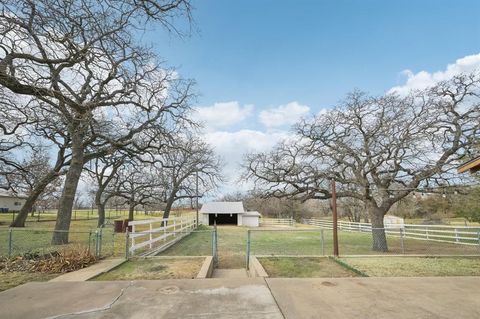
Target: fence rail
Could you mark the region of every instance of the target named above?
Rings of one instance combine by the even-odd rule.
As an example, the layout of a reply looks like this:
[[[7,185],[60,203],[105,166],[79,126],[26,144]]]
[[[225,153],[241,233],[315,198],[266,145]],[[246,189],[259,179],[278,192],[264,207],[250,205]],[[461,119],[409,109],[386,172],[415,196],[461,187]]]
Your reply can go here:
[[[291,218],[261,218],[260,221],[260,226],[295,226],[295,221],[294,219],[290,217]]]
[[[386,234],[391,236],[423,240],[453,243],[465,245],[480,245],[480,226],[462,226],[440,225],[425,225],[403,224],[385,224],[385,230]],[[338,221],[338,229],[346,231],[367,232],[372,232],[372,225],[369,223]],[[329,220],[313,219],[303,219],[301,223],[327,229],[333,229],[333,221]]]
[[[195,229],[196,223],[196,218],[179,218],[169,218],[165,219],[161,218],[156,218],[147,220],[131,221],[127,225],[132,228],[127,234],[127,254],[135,255],[140,250],[148,248],[150,250],[154,248],[158,242],[166,243],[176,239],[174,238],[178,236],[183,236],[188,234]]]

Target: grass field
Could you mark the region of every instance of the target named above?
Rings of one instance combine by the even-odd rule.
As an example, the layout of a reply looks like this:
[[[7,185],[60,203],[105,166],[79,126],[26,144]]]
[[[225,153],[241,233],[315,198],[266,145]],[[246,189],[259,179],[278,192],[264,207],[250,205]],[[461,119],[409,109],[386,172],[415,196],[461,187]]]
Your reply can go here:
[[[22,254],[32,252],[46,253],[57,248],[51,246],[50,242],[52,237],[55,224],[55,220],[43,221],[38,222],[33,219],[28,219],[25,228],[12,228],[12,250],[13,254]],[[97,219],[86,219],[88,211],[78,211],[78,217],[83,219],[72,220],[70,227],[70,232],[69,239],[72,244],[79,245],[89,246],[94,249],[95,232],[97,229]],[[111,219],[107,219],[105,228],[102,231],[102,254],[106,256],[123,256],[125,253],[125,238],[124,234],[115,234],[113,231],[113,221],[116,219],[121,219],[125,218],[124,211],[121,216],[114,215],[112,210]],[[6,256],[8,252],[9,223],[11,222],[11,214],[0,214],[0,256]],[[136,220],[148,219],[154,217],[156,218],[161,217],[161,212],[151,215],[146,215],[142,212],[135,216]],[[172,212],[172,216],[185,215],[192,212]]]
[[[480,276],[480,257],[351,257],[349,258],[340,258],[341,261],[362,272],[369,276],[382,277],[401,277],[424,276]]]
[[[270,277],[302,278],[335,277],[354,277],[358,276],[356,273],[340,265],[331,259],[326,257],[310,257],[306,258],[292,257],[267,257],[258,259]]]
[[[39,228],[48,228],[52,229],[56,219],[56,211],[49,211],[40,214],[40,219],[36,213],[35,216],[28,215],[26,227]],[[98,218],[97,211],[85,210],[73,210],[72,215],[72,223],[76,222],[83,223],[91,227],[96,228],[96,222]],[[128,218],[128,210],[106,210],[106,224],[108,225],[113,224],[113,220],[120,219],[124,219]],[[148,219],[154,217],[156,218],[164,216],[162,211],[155,212],[150,212],[146,215],[143,211],[137,211],[134,215],[134,220]],[[0,228],[8,228],[13,219],[14,214],[10,213],[0,213]],[[171,211],[172,216],[188,215],[192,213],[192,211]]]
[[[124,263],[118,267],[91,280],[100,281],[123,280],[149,280],[172,279],[190,279],[195,278],[199,271],[203,262],[203,258],[174,258],[170,259],[158,258],[150,258],[132,259]]]
[[[6,290],[14,287],[28,282],[43,281],[47,281],[52,279],[58,276],[59,274],[32,273],[26,272],[0,272],[0,291]]]
[[[312,255],[331,255],[333,250],[332,230],[324,230],[324,244],[322,248],[320,229],[312,228],[308,230],[294,231],[287,229],[283,231],[264,229],[260,231],[251,231],[251,240],[250,254],[259,256]],[[218,244],[219,268],[239,268],[244,267],[245,263],[247,235],[248,228],[233,226],[218,226]],[[404,249],[406,254],[433,255],[475,255],[480,254],[480,248],[476,246],[470,246],[411,239],[404,239]],[[193,233],[161,254],[166,255],[190,256],[210,254],[212,243],[210,232]],[[339,247],[340,255],[374,255],[380,253],[372,251],[372,234],[365,233],[339,231]],[[402,254],[400,239],[396,237],[388,237],[389,250],[388,254]],[[210,229],[206,227],[202,229]]]

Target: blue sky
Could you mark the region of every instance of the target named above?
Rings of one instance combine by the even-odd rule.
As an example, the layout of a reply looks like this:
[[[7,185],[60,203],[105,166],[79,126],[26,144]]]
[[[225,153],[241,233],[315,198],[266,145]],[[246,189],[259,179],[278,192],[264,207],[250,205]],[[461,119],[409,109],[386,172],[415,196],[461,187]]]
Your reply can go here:
[[[395,87],[406,89],[420,88],[456,73],[480,67],[480,1],[452,0],[383,1],[377,0],[324,1],[304,0],[291,1],[257,0],[234,1],[230,0],[196,0],[193,15],[196,25],[190,37],[181,39],[158,31],[146,33],[145,38],[170,65],[177,67],[182,76],[195,79],[199,96],[197,106],[198,118],[205,123],[205,137],[228,163],[226,170],[232,185],[238,173],[238,165],[244,152],[266,150],[288,134],[290,124],[302,116],[310,116],[333,106],[355,87],[379,95]]]
[[[374,93],[380,93],[403,80],[400,72],[405,69],[435,71],[456,59],[479,51],[480,29],[480,1],[443,0],[393,1],[368,0],[332,1],[308,0],[287,1],[259,0],[253,1],[205,0],[194,2],[195,9],[193,14],[198,30],[188,38],[180,39],[159,33],[148,36],[161,56],[165,57],[169,64],[177,66],[183,75],[197,79],[200,105],[209,105],[215,102],[237,100],[244,104],[254,104],[258,108],[277,106],[294,100],[308,105],[313,109],[328,107],[338,101],[347,92],[357,87]]]

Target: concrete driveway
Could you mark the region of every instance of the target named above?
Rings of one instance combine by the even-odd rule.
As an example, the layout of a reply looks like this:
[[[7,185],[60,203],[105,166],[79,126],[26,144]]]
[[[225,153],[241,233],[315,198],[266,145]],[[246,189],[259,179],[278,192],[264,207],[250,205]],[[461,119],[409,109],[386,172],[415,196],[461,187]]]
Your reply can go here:
[[[480,318],[480,277],[456,277],[438,278],[336,278],[292,279],[228,278],[193,280],[138,281],[130,282],[59,282],[31,283],[0,293],[0,318],[202,318],[250,319],[265,318],[414,318]]]

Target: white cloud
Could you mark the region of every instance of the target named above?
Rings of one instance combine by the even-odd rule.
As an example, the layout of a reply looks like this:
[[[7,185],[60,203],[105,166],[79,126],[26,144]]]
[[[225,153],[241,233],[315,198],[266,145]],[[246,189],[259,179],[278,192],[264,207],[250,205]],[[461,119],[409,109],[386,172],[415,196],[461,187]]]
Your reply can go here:
[[[205,140],[215,148],[217,154],[222,157],[226,165],[224,169],[224,173],[228,183],[222,187],[222,193],[227,193],[237,190],[245,191],[251,188],[252,185],[239,185],[237,182],[240,176],[243,172],[240,167],[243,157],[246,153],[267,151],[280,141],[288,136],[287,131],[267,132],[263,132],[255,130],[249,130],[245,129],[234,132],[217,131],[211,132],[207,132],[204,136]]]
[[[421,71],[417,73],[414,73],[410,70],[404,70],[402,74],[406,75],[407,79],[405,84],[398,86],[396,86],[389,90],[390,93],[395,92],[402,95],[407,94],[410,90],[415,89],[421,90],[433,85],[441,81],[447,80],[458,74],[471,72],[480,68],[480,52],[479,54],[471,55],[458,59],[453,64],[449,64],[445,70],[431,73],[425,71]]]
[[[241,122],[251,115],[253,111],[253,105],[246,105],[242,107],[240,105],[237,101],[227,102],[215,103],[214,105],[205,107],[197,107],[193,116],[197,120],[205,124],[206,128],[218,128],[230,126]]]
[[[270,127],[278,127],[286,125],[291,125],[295,123],[302,117],[308,114],[310,110],[309,106],[299,104],[299,103],[295,101],[287,104],[283,105],[260,112],[259,119],[265,126]]]

